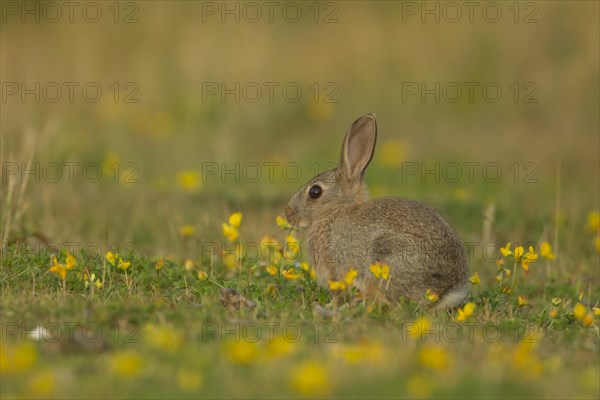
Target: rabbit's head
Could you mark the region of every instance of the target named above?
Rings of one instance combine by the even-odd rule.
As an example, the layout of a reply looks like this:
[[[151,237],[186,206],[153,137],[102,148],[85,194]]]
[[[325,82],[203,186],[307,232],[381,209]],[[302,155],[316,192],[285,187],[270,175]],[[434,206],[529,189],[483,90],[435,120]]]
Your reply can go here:
[[[293,225],[303,228],[309,227],[316,221],[325,219],[333,213],[343,208],[362,203],[368,200],[368,194],[364,179],[364,173],[373,156],[377,134],[376,118],[374,114],[367,114],[355,121],[350,128],[343,142],[339,166],[334,169],[326,171],[318,175],[301,188],[291,199],[285,209],[288,220]]]

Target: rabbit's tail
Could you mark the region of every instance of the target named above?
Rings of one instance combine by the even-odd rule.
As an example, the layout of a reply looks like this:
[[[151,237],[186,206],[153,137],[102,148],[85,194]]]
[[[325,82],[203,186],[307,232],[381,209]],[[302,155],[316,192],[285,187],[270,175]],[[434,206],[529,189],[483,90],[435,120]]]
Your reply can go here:
[[[446,310],[455,308],[463,305],[465,302],[471,290],[472,286],[471,281],[467,281],[456,285],[444,294],[435,305],[433,308],[435,310]]]

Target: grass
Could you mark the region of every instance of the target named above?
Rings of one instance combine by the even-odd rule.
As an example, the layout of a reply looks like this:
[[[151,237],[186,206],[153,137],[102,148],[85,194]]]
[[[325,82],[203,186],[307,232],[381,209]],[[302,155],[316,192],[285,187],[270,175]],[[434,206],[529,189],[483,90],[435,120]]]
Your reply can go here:
[[[598,247],[599,174],[598,3],[581,1],[575,4],[539,1],[539,23],[521,24],[506,18],[499,22],[403,23],[401,3],[340,2],[337,24],[301,23],[199,23],[201,3],[139,2],[139,23],[123,25],[104,18],[98,23],[23,23],[12,17],[0,25],[1,82],[97,82],[106,94],[95,104],[79,98],[54,103],[14,97],[2,102],[0,131],[2,174],[0,295],[0,395],[4,398],[279,398],[283,397],[382,398],[599,398],[600,318],[594,313],[600,302]],[[394,306],[359,300],[351,289],[341,293],[319,288],[301,264],[308,257],[301,251],[296,261],[282,264],[277,250],[257,252],[265,235],[283,244],[287,235],[275,221],[296,189],[330,162],[336,162],[343,134],[353,120],[368,111],[378,114],[379,137],[375,156],[366,176],[372,197],[401,195],[431,204],[455,226],[469,251],[469,271],[481,277],[469,299],[475,311],[429,314],[407,300]],[[202,85],[207,82],[265,82],[297,82],[308,95],[315,81],[323,94],[329,81],[337,85],[336,104],[307,96],[300,101],[222,101],[217,95],[203,102]],[[402,84],[474,82],[497,82],[506,93],[498,103],[463,97],[457,102],[402,99]],[[509,242],[540,254],[528,270],[499,250]],[[538,103],[514,102],[510,85],[536,84]],[[117,81],[123,96],[127,81],[138,85],[137,103],[116,102],[109,87]],[[233,242],[223,235],[222,225],[236,210],[244,215]],[[125,271],[105,257],[109,250],[131,264]],[[556,258],[549,260],[540,253],[543,242],[550,243]],[[52,181],[50,163],[63,166],[62,178]],[[59,276],[69,254],[75,257],[76,264]],[[251,165],[260,165],[261,179],[252,179]],[[102,168],[97,181],[85,163]],[[299,177],[283,169],[297,162]],[[72,179],[63,165],[76,162]],[[458,165],[462,176],[454,179],[450,167]],[[236,259],[236,243],[241,244],[242,256]],[[491,180],[494,166],[502,175]]]

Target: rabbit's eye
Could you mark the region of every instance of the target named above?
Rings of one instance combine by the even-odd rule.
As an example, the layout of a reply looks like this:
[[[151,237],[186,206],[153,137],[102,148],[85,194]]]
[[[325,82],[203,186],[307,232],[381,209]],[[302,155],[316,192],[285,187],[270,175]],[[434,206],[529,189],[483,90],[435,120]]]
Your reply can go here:
[[[313,185],[309,190],[309,196],[313,199],[318,199],[322,194],[322,188],[318,185]]]

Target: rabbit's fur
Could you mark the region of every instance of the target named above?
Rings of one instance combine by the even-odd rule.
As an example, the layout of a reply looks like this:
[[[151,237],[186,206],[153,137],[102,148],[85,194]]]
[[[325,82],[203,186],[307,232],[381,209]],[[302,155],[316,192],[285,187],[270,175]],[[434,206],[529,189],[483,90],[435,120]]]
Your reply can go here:
[[[375,297],[396,303],[403,296],[423,304],[429,303],[424,297],[428,288],[441,296],[435,304],[436,309],[452,308],[463,304],[470,291],[464,248],[455,230],[432,208],[416,201],[398,197],[388,197],[369,200],[364,178],[364,173],[373,156],[376,141],[377,131],[375,114],[367,114],[356,121],[350,128],[344,140],[338,168],[321,173],[300,189],[289,202],[286,208],[287,217],[292,224],[305,229],[310,260],[315,269],[319,284],[327,287],[329,280],[342,280],[351,266],[359,272],[355,284],[366,297]],[[388,264],[390,268],[390,281],[379,282],[369,270],[369,266],[378,262]],[[322,188],[319,195],[309,191],[320,192],[315,186]]]

